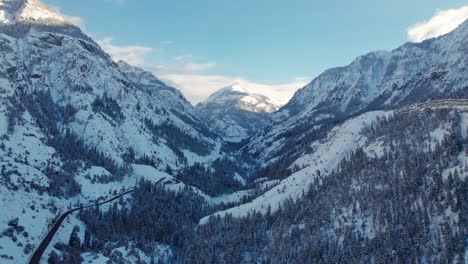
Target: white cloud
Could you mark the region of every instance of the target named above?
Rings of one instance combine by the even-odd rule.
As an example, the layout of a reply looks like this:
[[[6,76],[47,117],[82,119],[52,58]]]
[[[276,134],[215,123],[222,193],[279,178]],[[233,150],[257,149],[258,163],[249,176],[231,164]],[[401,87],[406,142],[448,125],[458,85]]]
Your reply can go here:
[[[145,57],[150,53],[154,51],[154,48],[137,45],[125,45],[121,46],[113,44],[113,38],[105,38],[97,41],[100,46],[116,61],[122,60],[132,65],[141,66],[145,65]]]
[[[231,85],[236,82],[257,93],[265,95],[277,100],[282,104],[286,104],[293,95],[296,90],[303,87],[311,79],[303,77],[299,77],[289,83],[271,85],[259,83],[240,77],[233,77],[218,75],[201,74],[199,73],[217,66],[217,62],[207,62],[203,63],[191,62],[186,62],[186,59],[194,57],[190,54],[183,54],[173,58],[176,63],[162,64],[150,67],[151,61],[144,61],[148,54],[154,51],[153,48],[136,45],[121,46],[114,44],[112,38],[105,38],[96,42],[116,61],[121,60],[125,61],[130,64],[143,67],[152,70],[156,76],[170,85],[175,87],[181,91],[191,103],[196,104],[204,100],[211,94],[220,89]]]
[[[85,25],[85,21],[82,17],[70,15],[65,14],[61,12],[61,8],[59,6],[55,6],[51,5],[50,8],[51,8],[61,15],[65,20],[74,25],[84,30]]]
[[[435,37],[449,33],[457,27],[467,19],[468,19],[468,6],[464,6],[456,9],[440,10],[435,13],[434,16],[427,21],[420,22],[408,28],[407,32],[409,40],[416,42],[420,42],[426,39]]]
[[[197,72],[206,70],[212,68],[216,66],[216,63],[212,62],[207,62],[209,63],[187,63],[183,65],[183,70],[187,72]]]
[[[177,55],[174,59],[177,61],[181,61],[192,58],[193,56],[193,55],[189,53],[187,54],[182,54],[178,56]]]
[[[163,40],[165,41],[161,41],[160,44],[166,46],[174,44],[174,41],[168,40]]]
[[[66,15],[62,14],[62,18],[63,16],[65,20],[78,27],[84,30],[85,27],[85,23],[84,19],[78,16],[74,16]]]
[[[206,99],[210,95],[221,88],[229,86],[236,82],[254,92],[268,96],[277,100],[283,104],[287,103],[293,95],[296,90],[302,87],[309,82],[304,78],[297,78],[290,83],[272,85],[257,83],[241,77],[231,77],[219,75],[180,74],[169,73],[165,74],[159,74],[156,71],[156,76],[164,81],[168,84],[180,89],[190,102],[196,104]]]
[[[177,57],[173,59],[177,62],[168,64],[160,64],[154,67],[149,68],[155,68],[157,72],[161,75],[168,74],[189,75],[204,71],[216,67],[216,62],[197,63],[195,62],[181,62],[186,58],[180,58],[177,61]]]
[[[124,4],[128,1],[126,0],[106,0],[106,1],[110,2],[109,1],[114,3],[115,4],[123,5]]]

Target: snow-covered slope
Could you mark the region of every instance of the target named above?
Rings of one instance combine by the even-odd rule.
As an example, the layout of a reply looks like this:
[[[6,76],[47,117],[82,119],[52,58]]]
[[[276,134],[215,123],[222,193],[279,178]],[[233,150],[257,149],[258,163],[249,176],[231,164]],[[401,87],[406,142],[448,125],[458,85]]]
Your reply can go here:
[[[68,23],[55,11],[37,0],[19,1],[2,1],[0,3],[0,143],[0,207],[6,209],[0,216],[0,232],[8,231],[8,236],[0,237],[0,255],[5,255],[7,263],[24,263],[56,214],[71,204],[90,201],[108,193],[132,186],[142,177],[148,180],[155,180],[165,176],[167,189],[183,190],[185,184],[162,171],[183,167],[194,163],[211,161],[225,154],[220,152],[223,142],[198,116],[197,112],[178,90],[164,84],[150,73],[122,62],[116,63],[91,39],[78,28]],[[8,226],[9,222],[17,217],[21,228]],[[69,237],[69,228],[65,228],[61,237]],[[196,190],[201,195],[210,201],[210,197]],[[72,218],[71,223],[76,223],[78,219]],[[22,203],[11,203],[16,200]]]
[[[302,156],[293,163],[303,169],[299,170],[277,184],[267,192],[252,201],[216,214],[222,216],[228,213],[236,217],[242,217],[254,210],[265,214],[269,206],[272,211],[276,211],[282,202],[289,198],[297,199],[305,192],[309,189],[315,178],[320,176],[317,172],[324,175],[334,169],[341,160],[354,150],[365,143],[365,138],[360,135],[360,131],[374,121],[379,117],[388,116],[392,112],[378,111],[367,113],[347,121],[341,125],[336,127],[329,132],[325,139],[313,142],[314,152],[311,154]],[[204,223],[209,219],[209,215],[200,221]]]
[[[175,89],[165,85],[147,72],[121,63],[116,65],[108,55],[104,53],[96,43],[86,39],[55,32],[53,27],[46,29],[33,27],[21,38],[2,34],[0,38],[3,51],[1,57],[0,66],[5,74],[1,79],[5,97],[17,98],[20,104],[32,104],[24,106],[26,112],[31,111],[31,107],[42,99],[38,94],[50,96],[57,111],[62,107],[70,110],[67,120],[59,118],[55,120],[59,130],[68,130],[81,138],[87,146],[96,148],[119,164],[123,164],[124,156],[131,153],[131,158],[138,159],[144,157],[151,158],[159,168],[164,168],[168,165],[176,167],[176,163],[191,163],[197,160],[202,160],[216,152],[220,142],[198,117],[190,103]],[[175,132],[184,144],[175,145]],[[24,96],[31,97],[29,102],[24,102]]]
[[[382,157],[396,147],[392,145],[392,131],[398,127],[392,127],[392,123],[388,123],[388,127],[382,135],[372,135],[375,124],[391,118],[395,115],[409,119],[422,115],[429,115],[433,113],[433,122],[426,124],[430,132],[421,136],[418,131],[409,131],[404,140],[415,142],[419,142],[421,148],[430,151],[440,145],[445,138],[454,134],[453,129],[465,136],[467,130],[466,117],[468,113],[468,100],[463,99],[455,100],[439,100],[410,105],[397,110],[379,111],[371,111],[349,119],[343,123],[331,129],[323,139],[315,141],[310,145],[313,150],[310,154],[302,155],[293,162],[290,168],[296,168],[292,174],[277,183],[267,191],[250,202],[223,211],[215,212],[214,216],[224,216],[228,214],[234,217],[244,217],[255,211],[264,214],[268,211],[275,212],[288,199],[296,200],[302,198],[312,185],[320,185],[323,179],[339,168],[339,164],[346,159],[357,149],[362,149],[367,156],[371,158]],[[447,115],[458,121],[453,126],[448,123],[444,123],[437,120],[437,115]],[[460,152],[460,161],[456,167],[460,170],[468,157]],[[211,215],[200,220],[200,224],[206,224]],[[318,188],[326,188],[326,185]],[[443,174],[448,175],[448,171]]]
[[[280,103],[266,96],[254,93],[243,87],[240,84],[236,83],[228,87],[221,89],[213,94],[203,102],[198,104],[196,107],[202,118],[212,125],[218,134],[222,136],[225,140],[233,142],[239,142],[255,134],[266,126],[270,120],[271,113],[279,109]]]
[[[390,52],[384,51],[373,52],[363,56],[359,57],[348,66],[335,68],[326,71],[296,93],[289,103],[274,114],[272,118],[273,122],[265,132],[252,141],[246,150],[252,155],[259,157],[260,162],[267,162],[280,159],[285,156],[296,156],[305,152],[304,147],[308,146],[310,142],[309,138],[317,136],[315,131],[313,136],[307,133],[321,126],[328,126],[339,123],[356,114],[367,111],[394,108],[405,104],[425,101],[429,99],[444,98],[454,98],[466,96],[468,79],[467,71],[468,65],[468,20],[449,34],[419,43],[408,43]],[[267,149],[274,144],[274,149]]]

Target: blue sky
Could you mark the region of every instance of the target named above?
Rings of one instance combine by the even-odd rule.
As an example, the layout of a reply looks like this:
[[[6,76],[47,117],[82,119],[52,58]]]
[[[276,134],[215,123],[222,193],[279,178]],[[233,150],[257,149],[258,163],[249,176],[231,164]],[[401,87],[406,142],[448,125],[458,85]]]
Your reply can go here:
[[[200,0],[178,1],[142,0],[43,0],[48,4],[58,7],[62,13],[72,17],[82,25],[87,32],[115,57],[126,59],[154,72],[163,79],[181,89],[193,103],[201,100],[214,90],[217,85],[222,85],[239,78],[248,86],[258,85],[257,89],[276,89],[278,97],[286,96],[277,91],[289,89],[289,94],[328,68],[348,64],[357,56],[376,50],[390,50],[408,41],[407,29],[411,26],[431,19],[437,11],[468,6],[468,0],[454,0],[356,0],[350,1],[326,0],[281,0]]]

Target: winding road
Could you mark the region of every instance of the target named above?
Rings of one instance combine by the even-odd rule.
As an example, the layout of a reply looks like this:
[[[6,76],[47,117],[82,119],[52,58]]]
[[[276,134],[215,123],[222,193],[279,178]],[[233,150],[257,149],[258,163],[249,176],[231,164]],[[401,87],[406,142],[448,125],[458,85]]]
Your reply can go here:
[[[94,204],[75,208],[67,211],[58,217],[53,226],[45,237],[36,249],[29,262],[31,264],[40,264],[41,259],[45,251],[48,247],[54,236],[56,234],[64,220],[73,212],[92,207],[97,206],[103,205],[111,202],[119,198],[135,191],[135,188],[130,190],[126,191],[115,196],[108,200]],[[166,178],[162,178],[154,184],[158,184]]]

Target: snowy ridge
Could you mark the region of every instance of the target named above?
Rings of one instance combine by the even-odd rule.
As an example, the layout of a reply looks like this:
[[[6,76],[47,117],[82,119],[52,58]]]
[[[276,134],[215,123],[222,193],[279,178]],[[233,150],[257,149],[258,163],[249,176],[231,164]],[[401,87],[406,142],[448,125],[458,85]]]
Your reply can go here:
[[[291,101],[283,110],[293,113],[300,109],[294,109],[295,106],[308,106],[303,112],[309,112],[320,109],[318,106],[327,102],[337,106],[339,111],[355,111],[363,108],[378,98],[382,98],[380,102],[387,105],[395,104],[402,101],[407,97],[412,96],[413,91],[418,89],[418,84],[406,88],[404,84],[408,84],[415,78],[420,79],[430,75],[433,80],[438,80],[438,87],[431,87],[426,96],[438,91],[437,89],[447,89],[455,91],[464,87],[462,70],[468,63],[465,56],[468,31],[468,20],[450,33],[435,39],[430,39],[418,44],[408,43],[390,52],[384,51],[373,52],[359,57],[348,66],[327,70],[305,87],[297,92]],[[454,85],[449,89],[448,84]]]
[[[57,11],[45,5],[39,0],[0,0],[0,23],[6,24],[17,23],[35,23],[58,24],[68,23]]]

